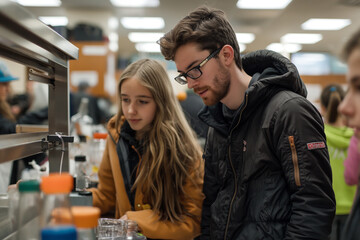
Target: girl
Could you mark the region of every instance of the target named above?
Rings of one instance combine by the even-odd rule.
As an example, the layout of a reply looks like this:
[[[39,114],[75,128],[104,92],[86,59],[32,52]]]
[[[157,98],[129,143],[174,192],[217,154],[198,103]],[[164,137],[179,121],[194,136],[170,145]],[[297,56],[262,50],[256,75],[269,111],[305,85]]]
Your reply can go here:
[[[320,97],[321,105],[321,112],[324,117],[324,122],[327,145],[329,153],[333,179],[333,186],[336,202],[336,215],[333,223],[331,237],[332,240],[339,240],[345,223],[351,209],[356,191],[356,187],[347,185],[344,176],[344,161],[347,157],[350,140],[354,133],[352,129],[345,126],[341,115],[338,111],[338,107],[341,101],[344,97],[345,93],[341,86],[336,84],[332,84],[325,87],[322,92]]]
[[[200,234],[200,220],[202,200],[203,166],[201,149],[193,132],[187,122],[173,91],[172,86],[165,70],[157,61],[146,59],[135,62],[127,67],[122,74],[118,87],[120,102],[118,114],[108,122],[109,135],[106,147],[99,170],[99,184],[97,189],[92,189],[94,205],[100,208],[103,214],[115,210],[115,218],[129,219],[136,221],[143,234],[150,239],[191,239]]]

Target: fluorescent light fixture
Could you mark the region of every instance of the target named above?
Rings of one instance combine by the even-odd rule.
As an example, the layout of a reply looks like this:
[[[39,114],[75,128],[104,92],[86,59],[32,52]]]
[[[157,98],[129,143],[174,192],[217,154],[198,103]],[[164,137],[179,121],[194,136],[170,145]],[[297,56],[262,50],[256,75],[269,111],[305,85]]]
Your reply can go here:
[[[119,47],[117,42],[110,42],[109,47],[110,51],[115,52],[119,51],[118,50],[118,46]]]
[[[294,53],[300,51],[302,48],[303,47],[299,44],[290,43],[286,44],[276,43],[272,43],[266,47],[266,49],[274,51],[281,53],[285,52],[288,53]]]
[[[238,42],[239,48],[240,48],[240,52],[242,52],[246,49],[246,45],[242,43]]]
[[[114,30],[118,28],[119,24],[119,22],[117,18],[115,17],[110,17],[108,20],[108,25],[109,29]]]
[[[57,7],[61,5],[61,0],[13,0],[11,1],[16,2],[20,4],[21,5],[31,7]]]
[[[238,8],[243,9],[283,9],[293,0],[238,0],[237,5]]]
[[[124,17],[122,18],[121,19],[121,23],[125,29],[160,29],[164,28],[165,24],[164,19],[160,17]]]
[[[301,25],[302,29],[307,30],[339,30],[351,24],[351,20],[349,19],[328,19],[316,18],[312,18],[308,20]]]
[[[160,39],[160,38],[164,36],[164,33],[160,33],[140,32],[130,32],[128,35],[129,40],[132,42],[155,42]]]
[[[255,38],[255,35],[251,33],[236,33],[236,37],[238,42],[241,43],[247,44],[253,42]]]
[[[66,26],[68,23],[68,18],[63,16],[56,16],[58,17],[52,16],[39,16],[39,19],[43,22],[48,25],[55,26]]]
[[[111,0],[111,2],[114,6],[119,7],[158,7],[160,4],[159,0]]]
[[[135,45],[135,49],[136,48],[138,52],[160,52],[160,45],[156,43],[136,43]]]
[[[112,42],[118,42],[118,40],[119,38],[117,33],[113,32],[112,31],[109,35],[109,41]]]
[[[281,43],[289,43],[308,44],[314,44],[322,40],[322,36],[321,34],[317,34],[299,33],[288,33],[281,37]]]

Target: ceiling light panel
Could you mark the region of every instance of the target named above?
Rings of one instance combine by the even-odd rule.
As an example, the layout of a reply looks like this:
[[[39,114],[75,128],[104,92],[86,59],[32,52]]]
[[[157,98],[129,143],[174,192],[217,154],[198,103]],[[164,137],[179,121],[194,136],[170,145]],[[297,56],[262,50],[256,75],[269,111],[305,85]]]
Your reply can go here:
[[[159,0],[111,0],[111,2],[114,6],[119,7],[157,7],[160,5]]]
[[[165,25],[164,20],[163,18],[159,17],[122,17],[120,21],[124,28],[131,29],[163,29]]]
[[[238,8],[243,9],[284,9],[292,0],[248,0],[238,0],[237,5]]]
[[[272,43],[266,47],[266,49],[274,51],[281,53],[283,52],[290,53],[294,53],[299,51],[303,48],[302,47],[300,44],[290,43],[285,44],[279,43]]]
[[[164,33],[158,33],[140,32],[132,32],[128,34],[128,37],[131,42],[154,42],[154,43],[160,39],[160,38],[164,36]]]
[[[55,26],[66,26],[68,23],[68,18],[64,16],[39,16],[40,21],[48,25]]]
[[[21,5],[29,7],[56,7],[61,5],[61,1],[59,0],[13,0],[11,1],[16,2],[20,4]]]
[[[320,34],[310,34],[292,33],[288,33],[281,37],[281,43],[289,43],[308,44],[314,44],[322,40],[322,35]]]
[[[238,42],[241,43],[247,44],[253,42],[255,38],[255,35],[251,33],[236,33],[236,37]]]
[[[138,52],[160,52],[160,45],[156,43],[137,43],[136,42],[135,47]]]
[[[246,45],[242,43],[238,42],[239,47],[240,51],[241,52],[242,52],[246,49]]]
[[[351,20],[349,19],[333,19],[315,18],[311,18],[302,24],[301,26],[303,30],[339,30],[351,24]]]

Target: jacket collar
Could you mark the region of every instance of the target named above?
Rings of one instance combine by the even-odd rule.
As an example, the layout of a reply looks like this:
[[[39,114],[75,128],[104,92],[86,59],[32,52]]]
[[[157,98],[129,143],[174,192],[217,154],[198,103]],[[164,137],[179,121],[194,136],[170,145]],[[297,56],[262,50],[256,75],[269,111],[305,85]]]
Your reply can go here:
[[[290,60],[275,52],[267,50],[260,50],[248,54],[242,57],[244,71],[252,77],[249,86],[245,93],[248,97],[247,98],[246,109],[241,119],[246,119],[252,112],[257,110],[262,105],[269,101],[269,99],[281,90],[289,90],[297,93],[302,96],[306,97],[307,93],[305,85],[302,81],[295,66]],[[222,110],[223,104],[220,102],[213,106],[204,106],[198,114],[199,118],[210,126],[226,135],[238,119],[240,110],[245,107],[244,104],[246,97],[244,96],[243,104],[240,106],[235,115],[233,123],[229,126],[225,121]]]

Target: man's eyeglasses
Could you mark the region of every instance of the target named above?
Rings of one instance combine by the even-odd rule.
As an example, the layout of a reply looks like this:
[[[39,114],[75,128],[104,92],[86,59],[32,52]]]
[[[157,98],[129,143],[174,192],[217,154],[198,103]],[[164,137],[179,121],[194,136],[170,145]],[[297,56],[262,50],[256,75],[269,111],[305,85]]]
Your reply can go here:
[[[213,52],[198,65],[192,68],[186,72],[181,74],[174,78],[179,84],[183,85],[187,84],[187,77],[188,77],[195,80],[196,79],[198,79],[202,74],[202,70],[201,72],[200,68],[207,63],[210,59],[214,57],[219,53],[222,48],[219,48]]]

